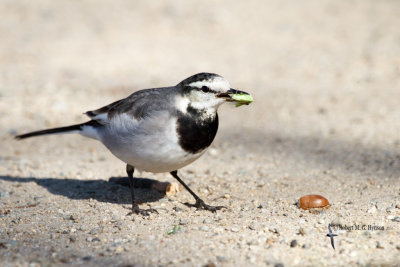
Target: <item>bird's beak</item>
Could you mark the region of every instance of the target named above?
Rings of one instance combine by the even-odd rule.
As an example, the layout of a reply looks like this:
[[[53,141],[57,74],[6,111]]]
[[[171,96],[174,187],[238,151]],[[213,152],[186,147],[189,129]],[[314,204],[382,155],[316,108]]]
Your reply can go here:
[[[236,103],[236,107],[238,107],[242,105],[247,105],[253,102],[253,97],[249,94],[243,91],[241,91],[231,88],[228,92],[219,94],[218,93],[217,97],[222,98],[229,102],[234,102]]]

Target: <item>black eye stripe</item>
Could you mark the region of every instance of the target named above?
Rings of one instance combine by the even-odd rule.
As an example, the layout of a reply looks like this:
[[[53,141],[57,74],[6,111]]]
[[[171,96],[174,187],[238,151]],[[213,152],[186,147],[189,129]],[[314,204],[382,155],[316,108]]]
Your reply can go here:
[[[208,87],[204,86],[203,85],[200,89],[204,92],[210,92],[210,89]]]
[[[199,89],[202,91],[208,93],[209,92],[217,94],[219,92],[217,92],[213,90],[212,90],[206,86],[203,86]]]

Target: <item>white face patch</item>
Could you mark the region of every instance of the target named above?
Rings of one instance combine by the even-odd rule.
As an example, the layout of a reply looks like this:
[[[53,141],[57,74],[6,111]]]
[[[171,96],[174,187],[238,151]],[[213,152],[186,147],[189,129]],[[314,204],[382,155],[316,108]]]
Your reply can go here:
[[[214,93],[208,93],[200,91],[194,90],[192,90],[189,95],[190,105],[192,107],[199,110],[205,110],[206,112],[205,116],[214,116],[218,108],[221,104],[225,102],[226,101],[222,98],[218,98]]]
[[[185,113],[187,112],[187,108],[190,102],[189,98],[188,98],[180,95],[175,98],[175,105],[177,109],[183,113]]]
[[[225,78],[221,77],[213,77],[212,79],[208,80],[199,81],[193,82],[189,84],[190,87],[203,88],[201,87],[205,86],[214,91],[219,92],[226,92],[230,89],[230,85],[228,81]]]

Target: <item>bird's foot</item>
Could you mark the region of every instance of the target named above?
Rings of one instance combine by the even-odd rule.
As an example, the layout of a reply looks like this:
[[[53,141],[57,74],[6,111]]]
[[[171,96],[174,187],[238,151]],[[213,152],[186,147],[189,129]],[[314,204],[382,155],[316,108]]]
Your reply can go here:
[[[139,208],[139,206],[138,205],[134,205],[133,207],[132,205],[132,211],[127,214],[128,215],[138,214],[144,216],[149,216],[151,212],[152,213],[157,213],[158,215],[158,211],[154,209],[150,208],[151,209],[143,209]]]
[[[189,206],[196,207],[199,211],[199,209],[206,210],[213,212],[213,213],[217,211],[218,210],[222,209],[226,209],[226,207],[224,206],[212,206],[205,204],[205,202],[201,199],[197,199],[195,204],[188,204]]]

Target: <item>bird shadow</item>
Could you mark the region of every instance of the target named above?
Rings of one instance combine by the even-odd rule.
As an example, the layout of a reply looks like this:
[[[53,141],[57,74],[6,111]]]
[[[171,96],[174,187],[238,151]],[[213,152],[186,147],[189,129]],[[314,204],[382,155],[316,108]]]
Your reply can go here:
[[[124,204],[131,204],[131,197],[129,187],[129,181],[127,177],[111,177],[108,181],[104,180],[81,180],[70,178],[44,178],[24,177],[0,176],[0,180],[2,180],[17,183],[28,183],[33,182],[47,189],[50,193],[67,197],[71,199],[81,200],[86,199],[94,199],[101,202]],[[155,202],[164,197],[162,193],[151,189],[151,184],[157,182],[157,180],[142,178],[134,178],[135,196],[139,203],[144,203]]]

